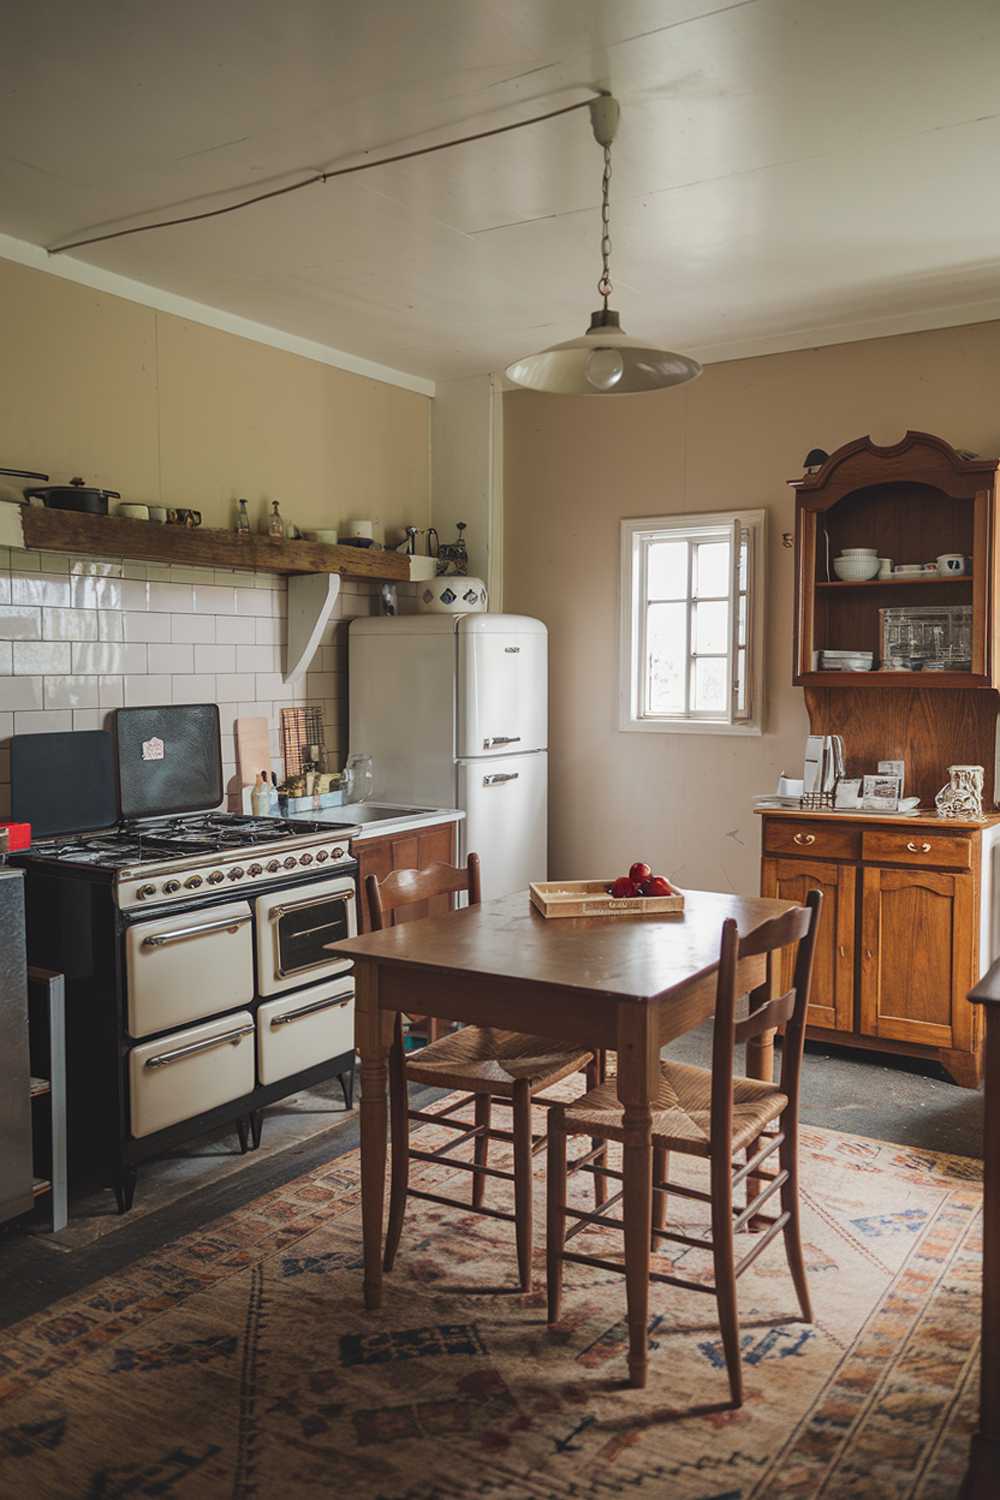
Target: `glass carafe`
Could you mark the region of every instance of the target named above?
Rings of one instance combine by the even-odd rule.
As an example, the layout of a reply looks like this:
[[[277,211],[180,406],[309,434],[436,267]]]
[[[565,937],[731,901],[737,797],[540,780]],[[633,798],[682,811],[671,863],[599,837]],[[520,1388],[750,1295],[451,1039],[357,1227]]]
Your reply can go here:
[[[346,780],[345,795],[347,803],[364,803],[372,797],[374,789],[374,764],[372,756],[359,751],[349,757],[344,770]]]

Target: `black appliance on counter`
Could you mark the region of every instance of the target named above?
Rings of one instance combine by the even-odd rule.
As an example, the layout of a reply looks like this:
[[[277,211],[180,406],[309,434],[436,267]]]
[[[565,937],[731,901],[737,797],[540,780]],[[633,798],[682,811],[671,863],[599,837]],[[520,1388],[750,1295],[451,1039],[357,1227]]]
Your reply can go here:
[[[217,811],[223,792],[219,715],[215,704],[117,710],[114,731],[13,736],[11,760],[12,814],[33,826],[32,848],[12,858],[24,870],[28,961],[66,976],[68,1135],[71,1179],[96,1168],[109,1174],[122,1213],[132,1205],[139,1164],[221,1123],[235,1122],[242,1149],[259,1145],[263,1106],[335,1076],[349,1108],[355,1069],[352,964],[326,950],[326,946],[356,933],[356,864],[348,850],[355,827],[254,817]]]

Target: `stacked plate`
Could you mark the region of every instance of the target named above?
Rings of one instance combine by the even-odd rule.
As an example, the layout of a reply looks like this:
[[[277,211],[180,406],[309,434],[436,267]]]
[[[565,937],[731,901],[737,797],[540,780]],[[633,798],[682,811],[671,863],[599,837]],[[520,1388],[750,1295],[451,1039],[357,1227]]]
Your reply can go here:
[[[851,671],[860,672],[874,670],[874,653],[855,650],[824,650],[819,653],[819,666],[821,671]]]

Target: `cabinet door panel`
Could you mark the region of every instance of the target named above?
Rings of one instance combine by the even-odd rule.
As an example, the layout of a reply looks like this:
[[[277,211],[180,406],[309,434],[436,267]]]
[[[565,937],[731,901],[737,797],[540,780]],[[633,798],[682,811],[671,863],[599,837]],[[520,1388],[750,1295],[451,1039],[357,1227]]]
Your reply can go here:
[[[975,979],[976,932],[973,876],[906,869],[866,868],[863,877],[861,987],[861,1030],[872,1036],[968,1051],[972,1045],[971,1011],[965,998]]]
[[[817,935],[808,1022],[812,1026],[845,1031],[853,1030],[853,982],[856,872],[854,867],[807,860],[766,858],[762,863],[762,895],[804,904],[808,891],[818,889],[824,895]],[[793,981],[794,950],[782,954],[781,991],[789,989]]]

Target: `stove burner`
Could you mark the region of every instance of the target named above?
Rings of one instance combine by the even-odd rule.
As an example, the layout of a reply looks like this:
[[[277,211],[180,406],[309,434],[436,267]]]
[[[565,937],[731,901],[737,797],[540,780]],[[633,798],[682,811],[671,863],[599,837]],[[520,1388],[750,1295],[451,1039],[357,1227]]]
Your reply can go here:
[[[44,839],[33,844],[29,854],[35,857],[111,869],[125,868],[175,856],[207,855],[314,834],[335,835],[336,825],[217,812],[170,816],[143,821],[128,821],[114,828],[92,834]]]

